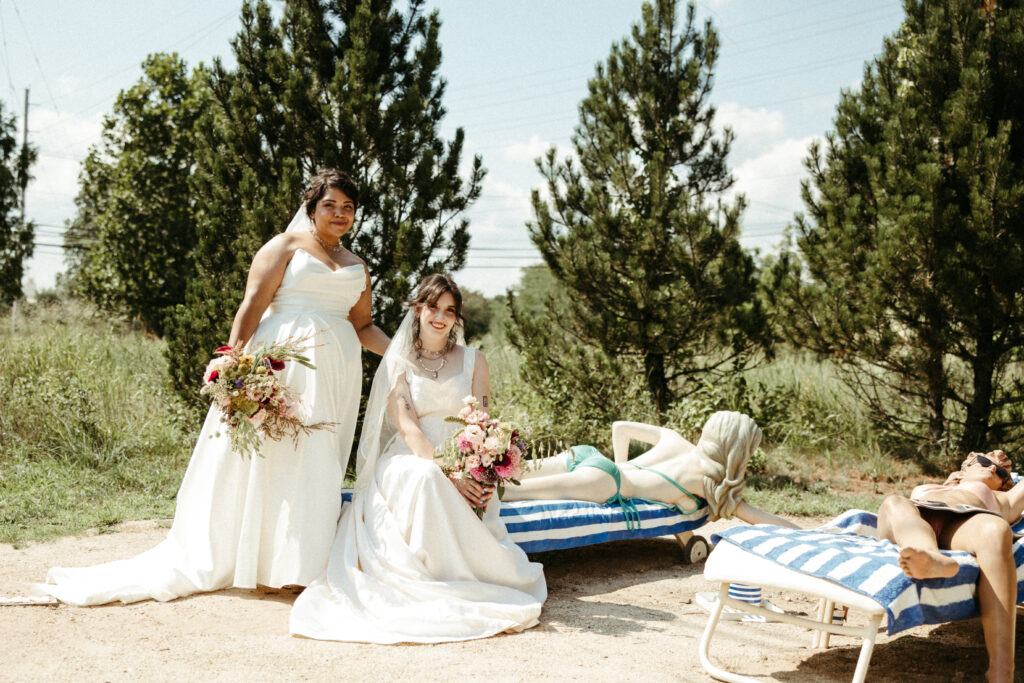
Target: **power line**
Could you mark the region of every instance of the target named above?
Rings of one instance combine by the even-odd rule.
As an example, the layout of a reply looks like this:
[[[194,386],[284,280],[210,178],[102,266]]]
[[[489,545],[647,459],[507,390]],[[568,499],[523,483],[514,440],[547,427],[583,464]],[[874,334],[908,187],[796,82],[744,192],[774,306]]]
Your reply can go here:
[[[59,112],[59,108],[54,97],[42,68],[41,63],[29,37],[30,33],[27,28],[21,16],[15,0],[10,0],[18,20],[22,27],[26,42],[28,45],[37,66],[47,92],[53,105],[55,110]]]
[[[12,96],[15,94],[16,90],[14,86],[10,69],[10,61],[8,48],[6,38],[6,34],[5,25],[3,19],[2,10],[0,10],[0,38],[2,42],[4,54],[4,64],[9,88]]]

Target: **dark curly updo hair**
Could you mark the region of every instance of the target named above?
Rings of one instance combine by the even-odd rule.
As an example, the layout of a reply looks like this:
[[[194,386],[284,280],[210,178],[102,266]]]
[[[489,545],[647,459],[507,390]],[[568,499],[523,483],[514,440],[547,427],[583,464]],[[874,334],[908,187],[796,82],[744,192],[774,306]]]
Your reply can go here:
[[[463,312],[463,302],[461,292],[453,279],[447,274],[436,273],[424,277],[418,285],[415,296],[408,301],[408,305],[417,313],[414,317],[412,335],[413,333],[414,346],[419,347],[420,326],[419,322],[418,309],[424,305],[436,305],[441,296],[446,293],[452,294],[455,302],[455,309],[456,321],[449,334],[448,349],[454,346],[459,332],[464,329]]]
[[[303,195],[307,215],[312,220],[317,204],[323,197],[329,188],[334,188],[344,193],[358,208],[359,200],[359,189],[355,182],[346,172],[335,169],[322,169],[312,178]]]

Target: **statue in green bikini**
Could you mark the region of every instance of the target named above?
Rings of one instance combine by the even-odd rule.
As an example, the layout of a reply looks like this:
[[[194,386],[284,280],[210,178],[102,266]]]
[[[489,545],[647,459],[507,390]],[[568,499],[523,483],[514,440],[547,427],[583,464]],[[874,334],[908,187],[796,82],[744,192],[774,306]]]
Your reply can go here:
[[[708,503],[710,520],[736,517],[750,524],[764,523],[795,528],[793,523],[752,506],[742,500],[746,465],[761,440],[761,431],[752,419],[740,413],[723,411],[714,414],[708,419],[696,446],[671,429],[641,423],[620,421],[612,424],[614,461],[604,456],[591,446],[577,446],[564,453],[542,460],[523,475],[521,485],[506,488],[504,499],[511,500],[569,499],[621,505],[629,520],[632,500],[642,500],[676,507],[685,512],[693,511],[703,500]],[[627,462],[626,456],[631,439],[653,446],[643,454]]]

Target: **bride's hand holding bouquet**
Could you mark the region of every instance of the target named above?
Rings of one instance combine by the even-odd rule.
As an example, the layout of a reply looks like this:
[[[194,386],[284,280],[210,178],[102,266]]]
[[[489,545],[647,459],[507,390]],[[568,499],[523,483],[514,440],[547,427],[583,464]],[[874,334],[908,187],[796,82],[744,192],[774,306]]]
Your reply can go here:
[[[441,460],[441,469],[454,481],[468,481],[476,483],[485,489],[496,488],[500,500],[503,496],[505,488],[509,484],[518,485],[522,474],[527,447],[516,426],[510,423],[492,419],[487,411],[481,409],[475,396],[467,396],[463,401],[465,405],[456,416],[447,417],[447,421],[459,423],[464,427],[441,445],[435,457]],[[486,507],[486,503],[473,508],[481,519]]]
[[[334,423],[322,422],[310,425],[305,424],[299,393],[281,380],[278,373],[284,370],[287,362],[294,362],[312,370],[316,368],[304,353],[303,343],[308,339],[288,340],[246,351],[224,345],[215,350],[215,356],[206,367],[201,395],[210,396],[221,412],[221,421],[227,426],[233,450],[241,456],[259,455],[262,437],[278,441],[287,436],[297,439],[300,434],[307,434],[312,430],[333,428]]]

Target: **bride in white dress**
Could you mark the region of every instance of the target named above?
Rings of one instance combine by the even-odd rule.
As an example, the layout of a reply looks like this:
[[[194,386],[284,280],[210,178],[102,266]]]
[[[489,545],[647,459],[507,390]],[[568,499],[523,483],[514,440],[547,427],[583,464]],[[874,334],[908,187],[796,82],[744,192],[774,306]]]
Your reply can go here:
[[[381,643],[458,641],[524,629],[536,625],[547,590],[540,564],[530,562],[523,551],[511,541],[498,515],[500,503],[491,489],[469,480],[448,480],[433,457],[435,448],[459,427],[443,418],[457,413],[470,393],[486,407],[490,399],[489,379],[484,354],[461,343],[461,294],[448,276],[432,275],[421,281],[418,294],[375,375],[358,452],[356,490],[338,529],[327,570],[297,598],[291,614],[291,633],[317,639]],[[487,505],[482,522],[471,507]]]
[[[211,407],[178,494],[175,519],[166,539],[156,547],[134,558],[80,569],[52,568],[40,590],[72,605],[95,605],[116,601],[131,602],[150,598],[163,601],[198,592],[234,587],[306,585],[324,571],[340,512],[340,491],[352,443],[361,389],[360,344],[382,354],[389,340],[372,322],[369,277],[365,264],[338,241],[351,228],[359,192],[347,173],[325,170],[314,178],[288,231],[273,238],[254,256],[243,301],[234,320],[229,343],[233,348],[248,343],[256,345],[315,335],[307,354],[317,368],[313,371],[289,362],[281,379],[300,393],[307,423],[336,422],[333,431],[320,430],[281,441],[265,440],[258,457],[246,458],[234,453],[217,407]]]

